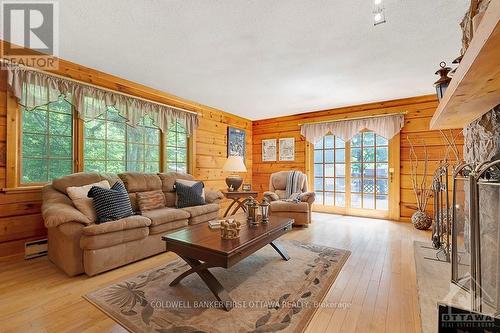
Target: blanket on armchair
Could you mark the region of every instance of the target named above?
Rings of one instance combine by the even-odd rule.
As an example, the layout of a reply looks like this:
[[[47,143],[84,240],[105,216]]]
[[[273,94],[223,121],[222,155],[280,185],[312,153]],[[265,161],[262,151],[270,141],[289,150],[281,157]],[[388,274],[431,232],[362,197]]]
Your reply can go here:
[[[305,180],[305,176],[302,172],[298,171],[291,171],[288,173],[285,191],[285,197],[287,201],[293,201],[297,202],[300,200],[299,197],[302,190],[302,186]]]

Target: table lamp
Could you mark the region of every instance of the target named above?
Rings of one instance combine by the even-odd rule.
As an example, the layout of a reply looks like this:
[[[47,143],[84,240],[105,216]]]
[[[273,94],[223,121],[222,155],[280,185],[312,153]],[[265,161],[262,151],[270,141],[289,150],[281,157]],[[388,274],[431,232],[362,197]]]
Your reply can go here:
[[[229,156],[226,161],[223,167],[223,171],[226,171],[234,173],[241,172],[247,172],[242,156]],[[241,185],[243,181],[242,177],[236,174],[230,174],[225,180],[229,191],[237,191]]]

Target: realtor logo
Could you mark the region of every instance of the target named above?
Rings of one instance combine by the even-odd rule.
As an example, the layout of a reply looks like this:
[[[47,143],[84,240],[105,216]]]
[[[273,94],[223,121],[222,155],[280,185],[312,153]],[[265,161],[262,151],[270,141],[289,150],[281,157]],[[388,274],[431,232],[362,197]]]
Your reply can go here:
[[[58,11],[57,2],[47,1],[42,2],[26,1],[1,1],[2,30],[2,40],[3,40],[1,53],[2,57],[9,60],[14,63],[46,69],[57,69],[58,41]]]

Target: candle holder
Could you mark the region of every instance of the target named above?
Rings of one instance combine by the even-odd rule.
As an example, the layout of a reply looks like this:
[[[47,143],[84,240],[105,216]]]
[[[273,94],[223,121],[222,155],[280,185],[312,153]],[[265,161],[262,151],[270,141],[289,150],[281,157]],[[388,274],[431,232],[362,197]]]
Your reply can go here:
[[[268,223],[269,221],[269,211],[270,205],[267,199],[265,198],[264,197],[262,201],[259,205],[261,213],[261,217],[262,223]]]

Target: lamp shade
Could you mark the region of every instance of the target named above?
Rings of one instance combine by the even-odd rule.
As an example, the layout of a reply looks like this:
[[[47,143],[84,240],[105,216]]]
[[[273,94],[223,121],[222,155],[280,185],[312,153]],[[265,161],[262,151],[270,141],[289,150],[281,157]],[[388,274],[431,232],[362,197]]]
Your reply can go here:
[[[229,156],[226,161],[223,167],[224,172],[225,171],[232,172],[247,172],[243,159],[241,156]]]

